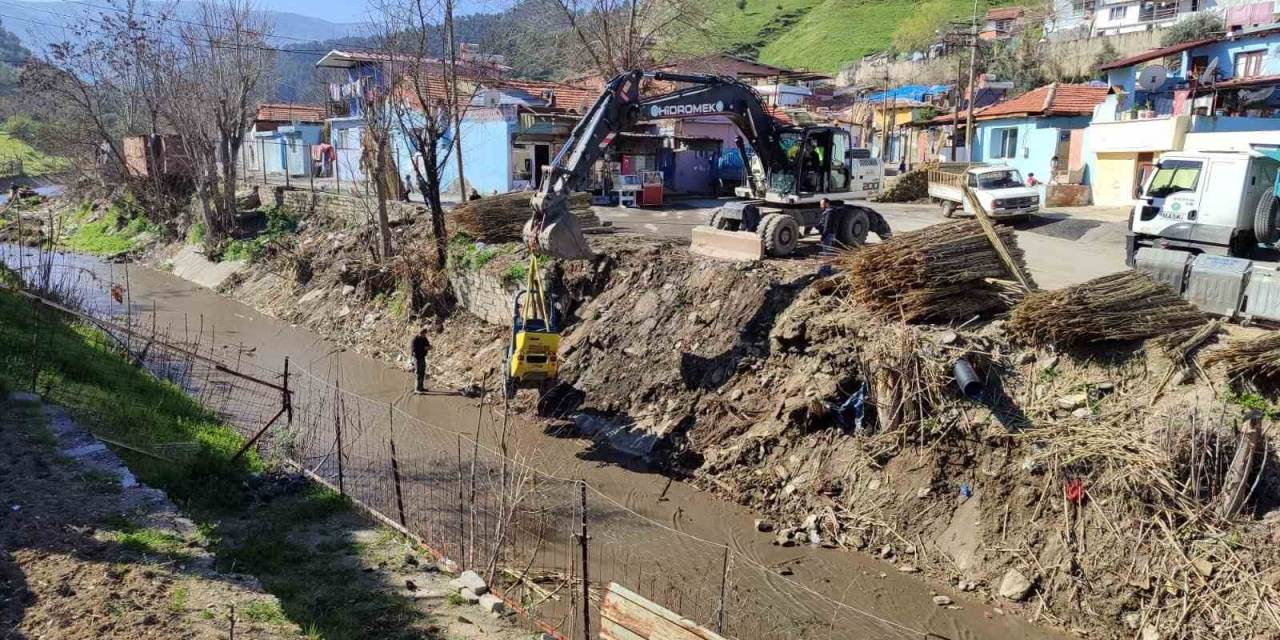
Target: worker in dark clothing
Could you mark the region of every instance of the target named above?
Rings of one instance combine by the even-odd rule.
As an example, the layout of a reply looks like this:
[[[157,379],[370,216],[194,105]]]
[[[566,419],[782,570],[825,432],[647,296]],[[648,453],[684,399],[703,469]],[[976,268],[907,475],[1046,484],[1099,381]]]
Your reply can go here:
[[[431,345],[427,337],[428,329],[424,327],[411,341],[411,352],[414,362],[416,380],[415,393],[424,393],[426,390],[424,385],[424,381],[426,370],[426,357],[431,347]]]
[[[820,200],[821,213],[819,221],[822,251],[823,255],[831,253],[835,240],[834,236],[835,230],[835,221],[838,211],[827,197]]]

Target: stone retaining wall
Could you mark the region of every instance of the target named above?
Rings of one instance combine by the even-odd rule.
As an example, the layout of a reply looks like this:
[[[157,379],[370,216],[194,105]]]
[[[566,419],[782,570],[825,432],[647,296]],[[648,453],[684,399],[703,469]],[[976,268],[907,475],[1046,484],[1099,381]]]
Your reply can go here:
[[[450,271],[448,278],[460,305],[473,315],[491,324],[502,326],[510,326],[513,298],[518,289],[517,285],[504,283],[498,274],[481,271],[472,271],[466,272]]]
[[[355,223],[362,223],[376,215],[378,201],[374,198],[366,198],[307,190],[288,190],[282,189],[277,192],[277,203],[293,211],[306,214],[317,214],[349,221]],[[421,205],[396,201],[388,201],[388,216],[392,222],[407,221],[426,214],[426,208]]]

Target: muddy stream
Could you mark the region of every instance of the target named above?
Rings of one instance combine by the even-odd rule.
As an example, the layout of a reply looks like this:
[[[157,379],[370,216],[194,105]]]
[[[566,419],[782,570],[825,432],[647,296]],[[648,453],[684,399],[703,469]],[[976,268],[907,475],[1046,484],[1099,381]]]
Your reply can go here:
[[[613,502],[617,517],[598,518],[589,537],[599,551],[592,553],[592,575],[626,582],[626,577],[644,571],[645,558],[695,561],[718,578],[724,544],[750,561],[735,561],[730,577],[738,593],[751,594],[729,603],[728,618],[746,620],[731,608],[767,605],[770,631],[746,629],[743,624],[729,624],[727,631],[735,637],[842,638],[882,638],[1023,639],[1064,637],[997,610],[976,598],[899,571],[897,566],[854,551],[803,546],[787,548],[771,545],[773,535],[754,531],[755,513],[592,446],[589,441],[547,433],[541,425],[517,416],[510,421],[511,447],[540,470],[564,478],[581,478]],[[126,268],[132,312],[149,320],[154,308],[156,325],[177,336],[200,323],[216,332],[218,345],[235,345],[244,361],[279,372],[287,356],[294,370],[301,368],[322,379],[338,378],[342,388],[381,403],[389,403],[446,431],[469,434],[479,429],[483,443],[496,449],[501,420],[492,409],[478,417],[478,401],[453,394],[413,395],[411,373],[337,347],[309,331],[266,316],[242,304],[164,272],[133,264]],[[109,283],[125,283],[126,267],[83,256],[59,255],[54,272],[78,273],[93,304],[124,312],[108,295]],[[437,432],[403,433],[411,427],[396,427],[396,440],[421,440],[400,445],[407,452],[455,445]],[[19,251],[14,245],[0,245],[0,254],[11,269],[36,262],[33,250]],[[945,607],[934,604],[934,593],[952,597],[958,607]],[[626,562],[611,573],[610,562]],[[778,574],[781,566],[791,570],[785,578]]]

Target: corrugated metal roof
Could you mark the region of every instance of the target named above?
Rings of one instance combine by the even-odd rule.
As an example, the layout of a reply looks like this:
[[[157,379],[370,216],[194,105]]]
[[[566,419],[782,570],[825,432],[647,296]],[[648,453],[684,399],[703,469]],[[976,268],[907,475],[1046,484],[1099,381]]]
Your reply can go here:
[[[291,122],[295,121],[304,122],[321,122],[325,119],[326,113],[325,108],[320,106],[276,103],[258,104],[255,120],[262,121]]]
[[[1207,38],[1150,50],[1098,66],[1100,71],[1104,71],[1128,67],[1145,62],[1158,59],[1197,47],[1216,42],[1218,38]]]

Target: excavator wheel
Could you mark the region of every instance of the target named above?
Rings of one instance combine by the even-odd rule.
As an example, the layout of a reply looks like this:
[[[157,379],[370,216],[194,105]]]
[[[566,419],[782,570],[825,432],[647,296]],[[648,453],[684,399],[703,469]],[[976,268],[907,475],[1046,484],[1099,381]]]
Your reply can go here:
[[[765,255],[769,256],[782,257],[789,255],[795,250],[800,236],[798,224],[792,215],[777,213],[771,213],[764,216],[759,227]]]
[[[1264,244],[1273,244],[1280,240],[1280,203],[1273,189],[1268,189],[1259,200],[1255,213],[1254,224],[1254,232],[1257,241]]]
[[[857,247],[865,244],[870,228],[870,221],[865,211],[858,208],[851,208],[843,212],[839,217],[835,231],[835,239],[838,243],[847,247]]]
[[[724,217],[721,210],[717,210],[710,219],[709,226],[717,230],[736,231],[740,230],[741,220],[728,219]]]

